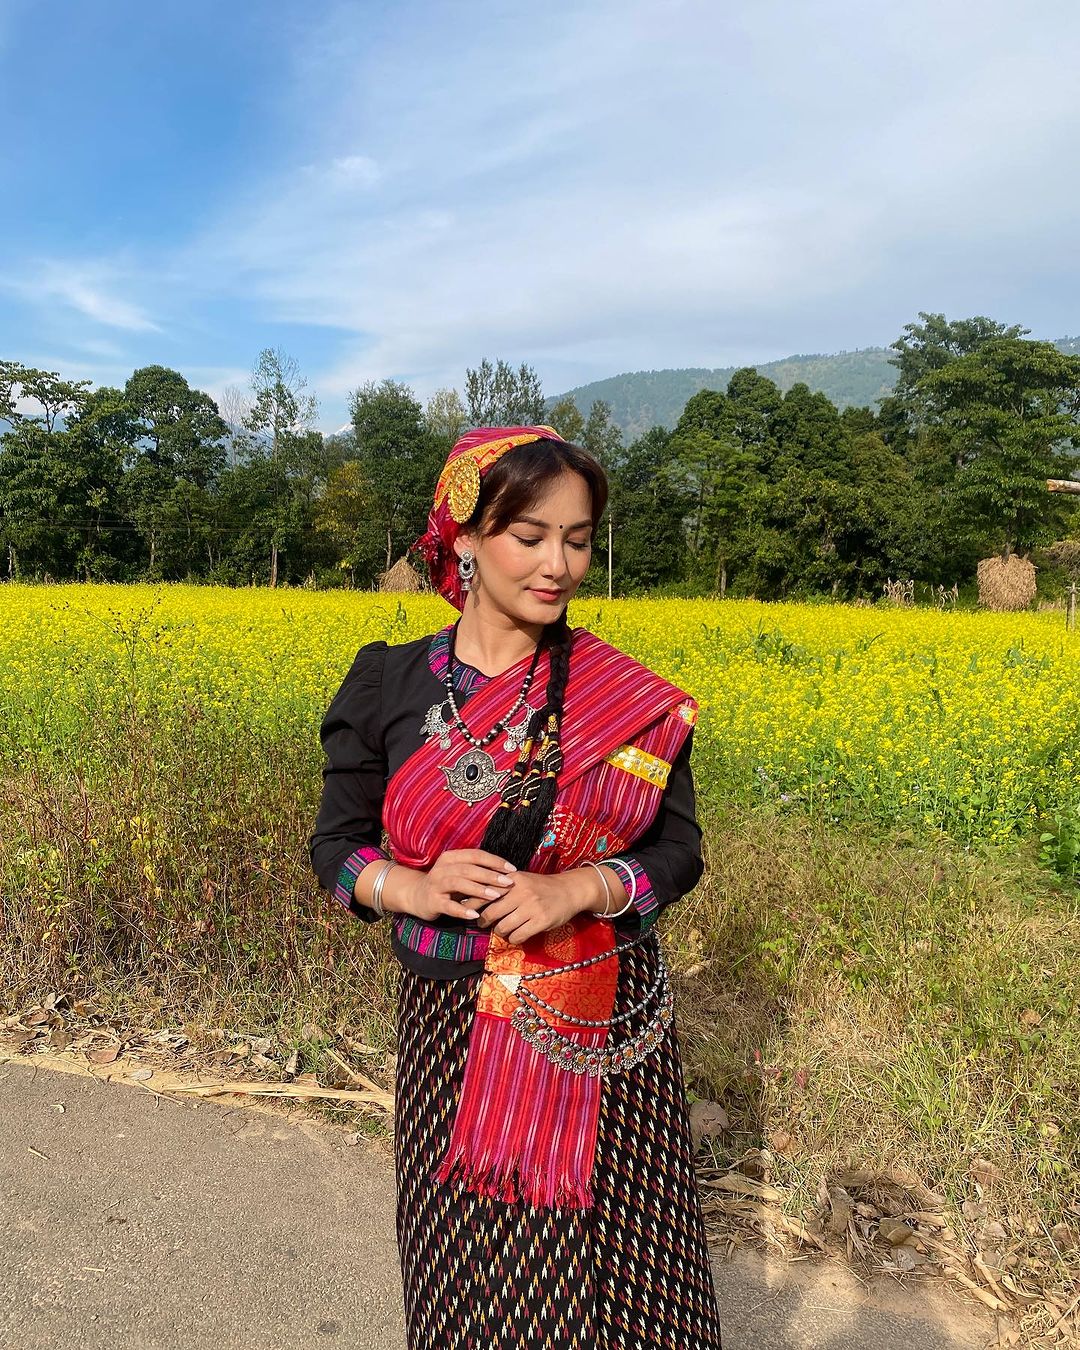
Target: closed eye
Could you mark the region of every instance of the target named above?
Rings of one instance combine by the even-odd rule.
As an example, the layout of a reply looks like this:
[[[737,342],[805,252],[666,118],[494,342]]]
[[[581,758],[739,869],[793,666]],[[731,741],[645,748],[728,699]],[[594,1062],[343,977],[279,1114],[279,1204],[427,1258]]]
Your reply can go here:
[[[526,547],[532,547],[543,541],[538,538],[528,539],[518,536],[513,536]],[[579,543],[572,541],[567,541],[571,547],[581,551],[591,546],[587,543]]]

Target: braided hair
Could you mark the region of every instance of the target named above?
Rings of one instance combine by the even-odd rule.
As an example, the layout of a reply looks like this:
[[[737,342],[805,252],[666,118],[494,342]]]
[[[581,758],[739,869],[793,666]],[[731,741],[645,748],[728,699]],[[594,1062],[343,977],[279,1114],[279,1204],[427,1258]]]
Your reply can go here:
[[[561,738],[564,699],[569,675],[572,635],[564,609],[558,618],[544,627],[540,642],[550,649],[550,670],[544,705],[531,716],[518,756],[479,847],[526,869],[546,830],[557,793],[557,779],[563,765]],[[589,489],[594,534],[607,503],[608,485],[603,467],[591,453],[571,443],[542,438],[505,454],[483,477],[479,499],[467,526],[476,530],[485,516],[485,533],[496,534],[529,509],[552,480],[568,470],[582,475]]]
[[[557,777],[562,768],[561,727],[564,697],[569,673],[569,661],[572,636],[564,610],[559,620],[546,626],[540,642],[547,642],[550,648],[550,669],[545,705],[532,714],[518,757],[479,847],[506,859],[520,869],[525,869],[539,845],[549,820],[557,792]]]

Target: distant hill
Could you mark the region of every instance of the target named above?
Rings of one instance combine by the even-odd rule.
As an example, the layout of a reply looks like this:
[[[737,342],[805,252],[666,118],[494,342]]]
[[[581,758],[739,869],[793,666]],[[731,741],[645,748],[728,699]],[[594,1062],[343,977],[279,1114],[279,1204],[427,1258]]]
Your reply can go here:
[[[549,409],[562,398],[570,397],[585,417],[595,399],[605,400],[611,408],[613,421],[619,426],[628,443],[654,426],[674,427],[688,399],[702,389],[724,390],[737,366],[717,369],[695,368],[625,373],[579,387],[547,400]],[[799,355],[755,366],[758,371],[774,381],[784,393],[799,381],[808,385],[811,390],[824,392],[838,407],[873,405],[892,390],[897,372],[889,362],[890,350],[878,346],[833,354]],[[1058,339],[1055,344],[1064,352],[1080,355],[1080,337]]]

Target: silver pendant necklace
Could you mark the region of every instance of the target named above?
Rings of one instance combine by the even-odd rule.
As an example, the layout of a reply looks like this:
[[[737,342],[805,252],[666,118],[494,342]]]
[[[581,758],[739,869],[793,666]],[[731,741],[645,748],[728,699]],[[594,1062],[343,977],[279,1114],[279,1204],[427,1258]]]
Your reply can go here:
[[[441,748],[449,749],[451,728],[456,727],[471,746],[451,764],[440,766],[446,778],[445,788],[470,806],[501,790],[512,770],[497,771],[493,757],[483,748],[505,731],[504,750],[520,750],[530,721],[537,710],[526,701],[539,658],[541,644],[537,644],[532,661],[518,696],[510,710],[481,738],[474,737],[464,722],[457,706],[453,684],[453,662],[455,623],[449,637],[447,668],[444,677],[447,699],[428,710],[422,729],[429,736],[438,734]],[[443,709],[448,702],[452,716],[446,720]],[[511,724],[518,710],[523,710],[519,722]]]
[[[447,718],[444,710],[449,706],[448,699],[441,702],[433,704],[428,710],[421,728],[422,733],[427,737],[438,736],[441,748],[449,750],[451,743],[451,732],[455,724],[452,718]],[[506,727],[503,748],[507,751],[519,751],[524,741],[527,727],[532,715],[539,710],[527,701],[522,706],[520,721]]]

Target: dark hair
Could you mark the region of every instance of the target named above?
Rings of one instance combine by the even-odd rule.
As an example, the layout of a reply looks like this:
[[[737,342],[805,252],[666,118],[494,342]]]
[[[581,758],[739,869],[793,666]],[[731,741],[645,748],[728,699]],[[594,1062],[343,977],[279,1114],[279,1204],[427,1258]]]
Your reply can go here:
[[[574,444],[553,439],[544,438],[517,447],[501,456],[481,479],[479,497],[471,517],[463,528],[478,531],[484,536],[502,533],[513,520],[526,513],[535,505],[556,478],[567,472],[575,472],[584,478],[590,491],[592,527],[594,534],[607,503],[609,490],[605,471],[597,459],[588,451]]]
[[[548,824],[557,791],[557,777],[562,768],[561,729],[564,697],[569,674],[571,635],[564,608],[558,619],[547,625],[540,641],[550,647],[550,671],[545,704],[532,716],[517,760],[479,846],[525,869],[538,847]],[[590,492],[592,529],[594,535],[607,503],[609,488],[604,468],[590,452],[572,443],[544,438],[507,451],[482,478],[477,506],[464,527],[485,537],[503,532],[515,518],[527,513],[561,473],[576,472],[584,478]]]

